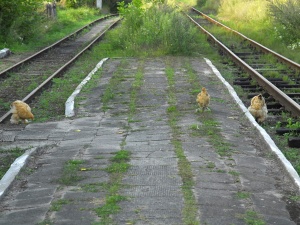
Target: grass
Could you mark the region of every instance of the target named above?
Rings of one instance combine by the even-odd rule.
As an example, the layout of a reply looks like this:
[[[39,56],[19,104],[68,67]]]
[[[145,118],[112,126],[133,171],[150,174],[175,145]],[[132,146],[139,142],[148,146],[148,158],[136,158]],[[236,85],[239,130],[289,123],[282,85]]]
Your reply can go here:
[[[17,147],[15,148],[14,148],[6,150],[0,149],[0,181],[2,178],[9,169],[11,165],[15,160],[16,159],[22,155],[28,149],[24,149]]]
[[[242,0],[238,1],[232,0],[227,1],[220,1],[220,4],[217,10],[215,10],[214,15],[219,21],[233,29],[238,31],[242,33],[248,37],[254,40],[296,62],[300,63],[300,58],[298,52],[299,47],[297,48],[293,48],[287,44],[285,44],[283,39],[278,31],[278,24],[276,25],[269,14],[268,0],[256,0],[252,1]],[[208,0],[205,2],[213,4],[216,8],[215,0]],[[205,10],[205,7],[201,7]]]
[[[72,93],[77,86],[95,66],[100,60],[107,57],[134,56],[160,56],[165,54],[168,52],[152,49],[148,44],[146,50],[143,46],[145,44],[135,45],[134,50],[127,47],[131,45],[126,42],[122,44],[116,44],[116,41],[125,41],[119,37],[121,31],[128,29],[125,23],[115,29],[108,32],[99,45],[93,48],[94,49],[80,57],[80,62],[76,62],[73,67],[68,70],[63,77],[54,79],[54,81],[50,89],[42,93],[34,102],[33,112],[36,116],[36,120],[33,122],[41,122],[54,120],[58,120],[64,118],[65,108],[65,101]],[[213,52],[207,41],[205,36],[200,32],[193,29],[187,31],[185,26],[180,32],[184,32],[183,36],[191,32],[193,39],[185,42],[198,49],[195,53],[196,55]],[[123,79],[122,74],[122,70],[119,70],[113,77],[101,100],[103,104],[103,110],[106,111],[109,107],[108,102],[115,97],[115,92],[114,87]],[[134,95],[142,81],[142,73],[138,72],[135,76],[136,81],[134,82],[130,105],[130,111],[135,112]],[[184,20],[182,24],[186,23],[185,19],[181,17],[180,13],[171,7],[168,6],[169,17],[175,18],[179,15],[178,21]],[[147,16],[161,16],[165,9],[162,7],[158,7],[156,14]],[[148,19],[147,26],[156,26],[156,20]],[[7,109],[9,108],[9,103],[4,102],[0,105]],[[101,75],[101,70],[92,76],[98,79]],[[169,41],[163,43],[167,46],[165,47],[160,46],[159,49],[167,48],[169,46]],[[96,84],[93,79],[87,84],[89,85]],[[166,22],[168,17],[164,14],[162,19]],[[134,41],[135,37],[131,36],[128,41]],[[188,53],[169,53],[172,54],[181,54],[185,55]],[[59,28],[64,30],[64,26]],[[176,48],[176,44],[172,47]],[[78,104],[76,100],[74,104]],[[82,23],[86,22],[84,19]],[[67,13],[67,10],[63,12]]]
[[[81,165],[85,162],[82,160],[70,160],[66,162],[63,168],[62,174],[58,181],[60,184],[67,185],[71,185],[75,184],[78,181],[82,180],[82,178],[79,174],[80,169]]]
[[[47,19],[41,19],[39,24],[34,25],[36,30],[38,31],[25,42],[20,40],[13,37],[6,42],[0,43],[0,49],[7,47],[16,53],[20,53],[28,51],[34,51],[44,46],[51,44],[60,39],[91,22],[103,16],[99,12],[98,10],[85,7],[74,9],[57,7],[57,20]]]
[[[86,192],[99,192],[103,190],[103,188],[104,184],[102,183],[88,183],[90,184],[85,184],[81,185],[81,190],[85,191]]]
[[[181,141],[179,140],[180,130],[177,124],[180,114],[176,104],[176,99],[174,85],[174,71],[171,67],[167,67],[166,71],[169,84],[169,105],[167,112],[169,119],[169,123],[172,129],[173,135],[172,141],[178,160],[179,171],[183,181],[182,191],[183,191],[185,203],[183,214],[184,214],[184,224],[199,224],[197,217],[196,201],[192,190],[194,183],[190,164],[185,156]],[[149,53],[151,55],[160,55],[158,50],[151,50],[148,44],[147,49],[139,49],[138,44],[134,49],[126,50],[126,44],[117,48],[113,48],[113,41],[108,38],[113,36],[116,40],[119,29],[109,34],[100,45],[83,57],[81,62],[76,64],[75,68],[69,71],[70,76],[65,77],[70,80],[66,82],[59,80],[56,81],[57,88],[54,88],[52,92],[57,92],[61,93],[61,89],[69,89],[73,90],[72,87],[65,87],[66,83],[71,83],[76,87],[79,82],[90,70],[103,56],[112,56],[145,55]],[[106,197],[106,201],[104,205],[94,210],[101,218],[101,222],[96,224],[111,224],[112,221],[110,215],[119,211],[118,203],[126,199],[126,196],[119,196],[118,191],[122,188],[121,179],[124,173],[128,170],[129,166],[127,162],[130,155],[127,151],[122,150],[112,158],[112,164],[105,169],[109,172],[110,180],[107,184],[90,184],[80,187],[86,191],[98,191],[102,188],[106,189],[108,193]],[[220,134],[220,130],[218,122],[211,118],[209,113],[208,117],[204,119],[203,126],[195,125],[192,129],[196,131],[198,135],[205,133],[218,152],[222,156],[230,156],[231,152],[231,146],[224,140]],[[114,89],[123,78],[120,71],[108,86],[103,103],[105,105],[104,109],[108,110],[110,100],[114,98]],[[136,83],[133,83],[132,87],[130,109],[131,114],[134,115],[136,107],[135,105],[136,95],[142,80],[142,73],[138,72],[135,76]],[[50,94],[42,97],[43,101],[48,104],[47,107],[55,102],[58,105],[64,105],[64,101],[60,101],[60,93],[53,97],[50,91]],[[80,169],[80,162],[68,162],[69,166],[66,166],[66,174],[75,173]],[[257,215],[250,211],[244,217],[248,224],[255,224],[256,221],[261,222]],[[195,79],[195,74],[191,69],[190,65],[186,65],[192,83]],[[67,177],[63,180],[75,182],[79,177],[77,176],[71,177]],[[197,87],[193,87],[193,92],[198,92]],[[47,114],[50,119],[54,112]],[[76,79],[72,79],[75,75],[81,75]],[[214,164],[209,164],[209,168],[213,168]],[[240,198],[244,197],[241,193]],[[45,113],[45,120],[47,117]],[[233,173],[232,175],[238,175]]]
[[[103,186],[108,193],[105,199],[105,204],[95,209],[94,210],[99,217],[101,218],[101,222],[95,222],[94,225],[108,225],[113,224],[113,219],[112,221],[111,215],[117,213],[120,209],[119,202],[127,199],[126,197],[118,194],[118,193],[122,186],[122,178],[124,173],[128,170],[130,166],[128,162],[130,158],[130,151],[126,150],[119,150],[111,159],[112,163],[105,170],[110,174],[110,180]],[[120,145],[122,146],[125,144],[123,143]]]
[[[103,94],[103,96],[101,96],[101,101],[103,105],[102,104],[102,109],[104,112],[108,110],[110,108],[109,103],[115,97],[117,89],[118,86],[124,78],[123,75],[123,67],[125,67],[126,62],[124,61],[122,61],[120,66],[118,68],[114,73],[110,80],[108,85],[105,90]]]
[[[251,194],[247,192],[244,192],[240,191],[236,193],[237,198],[240,199],[246,199],[250,198]]]
[[[194,184],[193,175],[190,163],[186,157],[180,139],[180,129],[177,125],[178,117],[179,119],[180,114],[176,106],[176,100],[174,84],[175,84],[175,75],[174,70],[170,67],[166,67],[166,74],[168,81],[169,88],[168,89],[168,94],[169,100],[168,98],[169,107],[167,108],[167,112],[169,120],[169,124],[172,130],[172,138],[171,143],[173,144],[177,158],[178,158],[178,164],[179,174],[182,179],[183,185],[181,186],[184,199],[183,218],[183,224],[187,225],[191,224],[195,225],[200,224],[197,214],[198,214],[196,204],[196,199],[193,192],[193,188]]]
[[[245,215],[243,217],[244,220],[247,225],[265,225],[266,223],[265,221],[261,219],[261,218],[258,214],[258,213],[252,210],[247,210]]]
[[[201,125],[194,125],[192,128],[191,126],[192,132],[191,134],[195,136],[199,136],[199,135],[208,137],[208,141],[213,145],[219,155],[223,157],[230,157],[233,151],[231,146],[232,145],[227,142],[224,139],[221,134],[221,129],[219,128],[219,124],[213,117],[209,112],[205,113],[205,114],[201,115]]]
[[[130,95],[129,111],[128,120],[130,122],[132,122],[132,119],[136,111],[136,102],[137,94],[140,88],[143,83],[144,74],[140,70],[134,75],[135,79],[132,85]]]
[[[60,211],[63,205],[69,204],[73,201],[65,199],[64,199],[58,199],[60,200],[53,201],[51,204],[51,206],[49,210],[52,211]]]
[[[191,131],[191,135],[201,137],[206,137],[211,145],[215,148],[217,153],[222,157],[226,158],[228,160],[232,160],[231,156],[233,153],[232,145],[225,140],[221,133],[221,125],[214,117],[213,112],[207,112],[199,116],[200,124],[192,124],[189,128]],[[255,211],[248,209],[250,210],[246,210],[245,214],[238,216],[244,220],[246,225],[261,225],[266,224],[264,220]],[[234,182],[240,183],[240,175],[238,171],[232,170],[229,171],[220,169],[214,170],[216,166],[214,162],[209,161],[206,166],[207,169],[211,169],[211,172],[225,173],[229,174],[234,178]],[[251,193],[240,191],[236,193],[237,199],[241,200],[246,199],[250,199]],[[196,84],[200,84],[196,77],[191,70],[190,81],[189,81],[191,85]],[[198,87],[193,87],[194,91]],[[190,93],[195,95],[197,92]],[[219,98],[217,101],[222,102]],[[188,68],[189,66],[185,67]]]
[[[86,54],[81,57],[80,61],[76,62],[72,68],[65,73],[64,77],[54,79],[51,88],[43,92],[34,103],[34,107],[32,110],[36,118],[35,122],[40,122],[52,120],[58,120],[64,117],[65,111],[65,102],[75,89],[80,83],[90,72],[100,60],[97,51],[97,46],[93,50]],[[83,88],[83,92],[85,92],[92,89],[97,82],[96,82],[100,77],[102,75],[101,70],[98,70],[87,84],[87,86]],[[77,101],[74,102],[77,104]]]

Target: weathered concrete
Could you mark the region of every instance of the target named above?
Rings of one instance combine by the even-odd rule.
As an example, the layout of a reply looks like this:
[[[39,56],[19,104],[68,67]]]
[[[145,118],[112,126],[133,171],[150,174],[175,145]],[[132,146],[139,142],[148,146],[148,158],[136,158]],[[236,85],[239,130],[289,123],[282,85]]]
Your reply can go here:
[[[101,220],[93,210],[104,205],[108,191],[100,185],[110,181],[110,175],[103,169],[110,165],[114,153],[122,149],[131,151],[129,171],[123,177],[123,186],[119,193],[128,199],[119,203],[120,211],[111,216],[115,224],[164,224],[183,224],[182,214],[185,204],[182,189],[183,180],[179,174],[178,161],[173,143],[174,132],[170,126],[167,110],[169,106],[169,87],[165,70],[167,66],[174,69],[176,106],[180,112],[176,122],[177,128],[180,132],[175,139],[180,142],[185,155],[190,163],[195,183],[192,190],[195,196],[198,213],[197,217],[201,224],[219,225],[246,224],[244,215],[253,210],[265,224],[277,224],[288,225],[297,224],[295,217],[287,208],[288,204],[286,200],[290,193],[297,193],[297,188],[276,158],[270,157],[268,145],[238,106],[222,83],[203,59],[193,58],[156,58],[143,60],[131,59],[110,59],[104,64],[102,76],[93,91],[83,95],[87,98],[78,104],[75,118],[46,123],[35,123],[27,125],[25,129],[1,130],[1,146],[8,149],[14,146],[36,146],[38,151],[31,158],[27,166],[15,181],[1,202],[0,224],[36,224],[40,222],[56,224],[90,224]],[[191,125],[203,126],[206,116],[218,122],[218,128],[223,139],[231,148],[230,156],[220,156],[216,147],[207,134],[192,133]],[[199,80],[199,87],[206,86],[211,96],[211,112],[195,113],[196,103],[192,85],[184,65],[188,62]],[[59,181],[64,163],[71,160],[84,160],[77,174],[83,178],[70,185],[62,185]],[[116,97],[109,102],[109,109],[105,112],[101,111],[102,104],[100,100],[112,77],[119,68],[122,72],[123,78],[114,90]],[[134,77],[140,69],[144,75],[143,83],[136,95],[136,110],[129,122],[129,105]],[[57,212],[51,207],[59,200],[66,200]],[[85,189],[86,185],[95,185],[94,193]],[[238,193],[250,194],[246,199],[237,197]]]

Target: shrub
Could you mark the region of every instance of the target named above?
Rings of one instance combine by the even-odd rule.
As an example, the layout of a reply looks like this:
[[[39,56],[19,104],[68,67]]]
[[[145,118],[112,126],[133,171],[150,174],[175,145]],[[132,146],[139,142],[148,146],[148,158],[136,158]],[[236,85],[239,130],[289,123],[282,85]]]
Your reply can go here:
[[[41,0],[30,0],[26,1],[12,0],[1,0],[0,3],[0,41],[5,42],[8,40],[13,40],[21,42],[25,42],[32,37],[36,31],[36,25],[41,17],[39,13],[38,14],[38,9],[43,7]]]
[[[130,56],[136,54],[140,55],[143,54],[149,56],[149,55],[172,54],[179,54],[188,55],[195,51],[195,46],[208,44],[200,37],[200,32],[180,11],[161,1],[151,2],[153,3],[144,5],[141,0],[134,0],[125,7],[123,3],[119,5],[119,11],[123,18],[122,26],[111,35],[111,42],[114,49],[119,48],[126,50]]]
[[[293,47],[294,48],[300,47],[300,1],[298,0],[288,0],[284,1],[274,0],[270,0],[269,8],[269,12],[272,17],[274,22],[275,22],[277,34],[280,39],[281,39],[287,44]]]
[[[219,9],[220,5],[220,1],[222,0],[197,0],[197,4],[201,9],[201,10],[206,12],[207,13],[217,13]]]
[[[60,5],[67,7],[73,8],[77,8],[85,6],[91,7],[95,6],[95,0],[61,0],[60,3]]]

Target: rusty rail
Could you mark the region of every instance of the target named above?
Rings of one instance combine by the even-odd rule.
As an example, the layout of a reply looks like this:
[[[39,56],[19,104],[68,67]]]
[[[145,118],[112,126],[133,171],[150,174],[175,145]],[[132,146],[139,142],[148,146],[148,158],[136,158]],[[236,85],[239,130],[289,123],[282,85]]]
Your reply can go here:
[[[236,31],[217,21],[205,14],[201,12],[194,8],[192,8],[192,10],[204,17],[207,20],[215,24],[228,30],[245,39],[250,42],[252,46],[256,47],[263,51],[264,53],[268,53],[274,55],[279,61],[289,65],[292,69],[293,68],[297,70],[300,70],[300,64],[297,63],[279,54],[268,48],[253,40],[249,38],[237,31]]]
[[[21,100],[25,102],[30,102],[34,97],[41,93],[43,89],[44,89],[49,85],[50,85],[53,79],[53,78],[61,76],[83,53],[88,50],[92,48],[93,45],[102,39],[106,32],[114,27],[121,20],[119,19],[112,24],[108,27],[96,38],[88,45],[70,60],[65,64],[49,77],[41,84],[24,98]],[[5,122],[3,121],[7,120],[11,113],[10,109],[8,112],[3,115],[0,119],[0,123]],[[29,61],[33,59],[34,58],[30,57],[26,59]],[[46,52],[47,51],[49,47],[46,48]]]
[[[191,17],[187,15],[190,20],[203,32],[207,35],[210,40],[211,40],[226,54],[239,66],[247,72],[253,79],[257,81],[259,85],[263,87],[267,92],[283,106],[295,116],[300,117],[300,107],[298,103],[297,103],[283,92],[270,82],[263,76],[251,67],[218,40],[210,33],[206,30],[200,25]],[[276,53],[275,56],[280,56],[280,60],[281,60],[285,63],[287,63],[295,68],[295,67],[300,70],[300,65]],[[244,36],[245,35],[240,35],[244,38],[254,43],[259,48],[263,47],[262,51],[263,50],[272,54],[276,52],[274,52]],[[209,18],[209,20],[221,26],[225,26],[205,15],[205,18]],[[225,28],[235,33],[240,34],[239,33],[229,28]],[[204,14],[193,8],[193,10],[202,15]]]
[[[0,71],[0,77],[2,78],[6,76],[7,76],[8,73],[13,72],[17,70],[25,64],[38,57],[47,52],[53,48],[58,46],[63,42],[75,36],[82,31],[92,25],[96,23],[116,15],[109,15],[102,18],[95,20],[89,24],[84,26],[81,28],[75,31],[69,35],[61,39],[41,50],[23,60],[8,68],[2,71]]]

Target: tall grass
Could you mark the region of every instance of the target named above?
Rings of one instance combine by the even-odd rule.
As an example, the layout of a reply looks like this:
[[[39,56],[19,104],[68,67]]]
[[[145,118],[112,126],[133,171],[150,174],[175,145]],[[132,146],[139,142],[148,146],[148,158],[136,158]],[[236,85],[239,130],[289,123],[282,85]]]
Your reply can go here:
[[[120,12],[124,19],[121,26],[110,34],[109,39],[113,49],[122,49],[129,55],[149,56],[166,55],[189,55],[194,51],[203,52],[208,51],[209,47],[204,37],[188,19],[176,8],[165,3],[158,3],[149,5],[137,4],[134,0],[128,7],[120,6]]]
[[[258,21],[263,21],[267,20],[267,1],[265,0],[221,0],[220,5],[220,7],[218,13],[218,17],[219,17],[225,20],[239,21],[248,22],[254,23]]]
[[[279,16],[278,12],[273,18],[270,15],[270,4],[275,1],[282,2],[278,0],[198,0],[198,3],[205,2],[204,6],[198,4],[202,11],[209,13],[213,12],[219,21],[240,32],[252,39],[258,42],[296,62],[300,63],[299,47],[299,43],[291,44],[286,41],[287,39],[292,37],[283,26],[279,26],[279,23],[273,21],[275,17],[279,20]],[[298,7],[290,7],[291,12],[299,11]],[[299,1],[295,0],[285,0],[288,2],[293,2],[299,5]],[[295,14],[292,13],[283,14],[290,18]],[[298,26],[298,19],[294,19],[295,24]],[[210,5],[216,5],[213,9],[207,6]],[[299,32],[296,28],[294,33]],[[282,3],[285,7],[288,4]],[[220,4],[216,4],[218,1]]]

